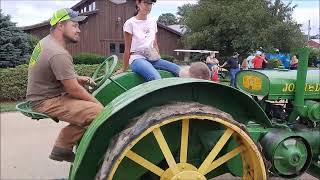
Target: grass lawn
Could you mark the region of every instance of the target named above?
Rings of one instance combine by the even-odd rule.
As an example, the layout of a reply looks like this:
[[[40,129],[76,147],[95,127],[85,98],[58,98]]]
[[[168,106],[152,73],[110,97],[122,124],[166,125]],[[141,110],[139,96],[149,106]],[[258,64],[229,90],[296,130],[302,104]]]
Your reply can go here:
[[[16,102],[14,101],[12,102],[1,102],[0,105],[0,112],[7,112],[16,111],[15,106],[20,102]]]
[[[0,102],[0,110],[1,114],[3,112],[9,112],[18,111],[15,108],[15,106],[19,103],[21,102],[19,101],[13,101],[9,102]],[[225,78],[227,79],[220,79],[220,82],[218,82],[225,85],[229,85],[230,83],[230,78]]]

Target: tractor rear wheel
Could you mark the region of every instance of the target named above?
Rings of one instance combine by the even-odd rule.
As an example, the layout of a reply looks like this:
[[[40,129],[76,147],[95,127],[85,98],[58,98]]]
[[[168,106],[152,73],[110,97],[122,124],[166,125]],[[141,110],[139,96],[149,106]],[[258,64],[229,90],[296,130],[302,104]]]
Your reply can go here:
[[[154,179],[167,180],[208,179],[208,173],[214,173],[215,170],[238,155],[240,155],[242,164],[239,163],[240,168],[242,165],[242,179],[249,180],[259,179],[266,180],[267,176],[266,170],[262,156],[254,141],[250,137],[241,124],[233,120],[230,115],[215,108],[197,103],[178,102],[171,104],[153,108],[149,110],[139,117],[124,130],[114,137],[107,150],[104,161],[96,177],[98,179],[125,179],[122,175],[127,174],[126,178],[135,179],[134,175],[138,170],[131,170],[136,166],[146,172],[143,174],[153,174]],[[192,152],[191,143],[189,139],[193,138],[191,134],[192,128],[202,123],[208,123],[216,127],[220,127],[221,132],[216,139],[215,143],[210,146],[209,150],[201,159],[200,163],[195,163],[194,158],[189,157]],[[149,143],[142,144],[146,141],[150,141],[152,138],[155,145],[159,150],[161,156],[161,160],[154,158],[156,151]],[[169,135],[169,129],[175,125],[176,136]],[[236,146],[231,149],[226,147],[230,141],[236,142]],[[178,138],[178,143],[173,144],[175,138]],[[228,152],[224,151],[228,148]]]

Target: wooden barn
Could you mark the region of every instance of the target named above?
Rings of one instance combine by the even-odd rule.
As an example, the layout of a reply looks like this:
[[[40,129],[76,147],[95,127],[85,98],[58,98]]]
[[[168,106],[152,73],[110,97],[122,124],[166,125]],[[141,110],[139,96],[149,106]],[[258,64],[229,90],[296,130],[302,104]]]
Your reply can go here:
[[[95,53],[108,56],[114,54],[118,55],[121,59],[124,51],[123,26],[126,20],[133,16],[135,9],[135,0],[83,0],[70,8],[84,15],[88,16],[86,22],[80,25],[81,34],[80,32],[81,39],[79,43],[69,45],[68,48],[69,52],[73,55],[82,52]],[[172,50],[184,48],[181,41],[181,33],[158,22],[158,42],[161,54],[164,54],[174,56],[178,59],[184,59],[181,55],[179,56]],[[45,37],[49,32],[50,26],[48,21],[45,22],[25,27],[22,29],[27,33],[33,34],[39,38]]]

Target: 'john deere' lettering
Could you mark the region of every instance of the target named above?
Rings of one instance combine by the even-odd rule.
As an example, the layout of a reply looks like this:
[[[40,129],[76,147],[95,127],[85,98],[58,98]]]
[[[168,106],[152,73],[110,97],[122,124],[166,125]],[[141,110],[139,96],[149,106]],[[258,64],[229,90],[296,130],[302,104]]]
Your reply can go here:
[[[315,84],[310,84],[306,83],[305,86],[305,91],[308,92],[320,92],[320,85],[319,83]],[[295,84],[293,83],[286,83],[283,88],[282,91],[285,92],[291,92],[295,91]]]

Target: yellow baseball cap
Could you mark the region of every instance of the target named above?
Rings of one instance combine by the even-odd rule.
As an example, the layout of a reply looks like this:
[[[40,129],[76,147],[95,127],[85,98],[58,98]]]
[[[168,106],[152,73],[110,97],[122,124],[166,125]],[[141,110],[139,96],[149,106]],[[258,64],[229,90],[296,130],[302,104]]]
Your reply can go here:
[[[50,21],[50,25],[53,26],[60,22],[64,21],[69,20],[76,22],[80,22],[86,19],[88,17],[86,16],[79,16],[79,13],[69,8],[64,8],[56,11],[53,15]]]

